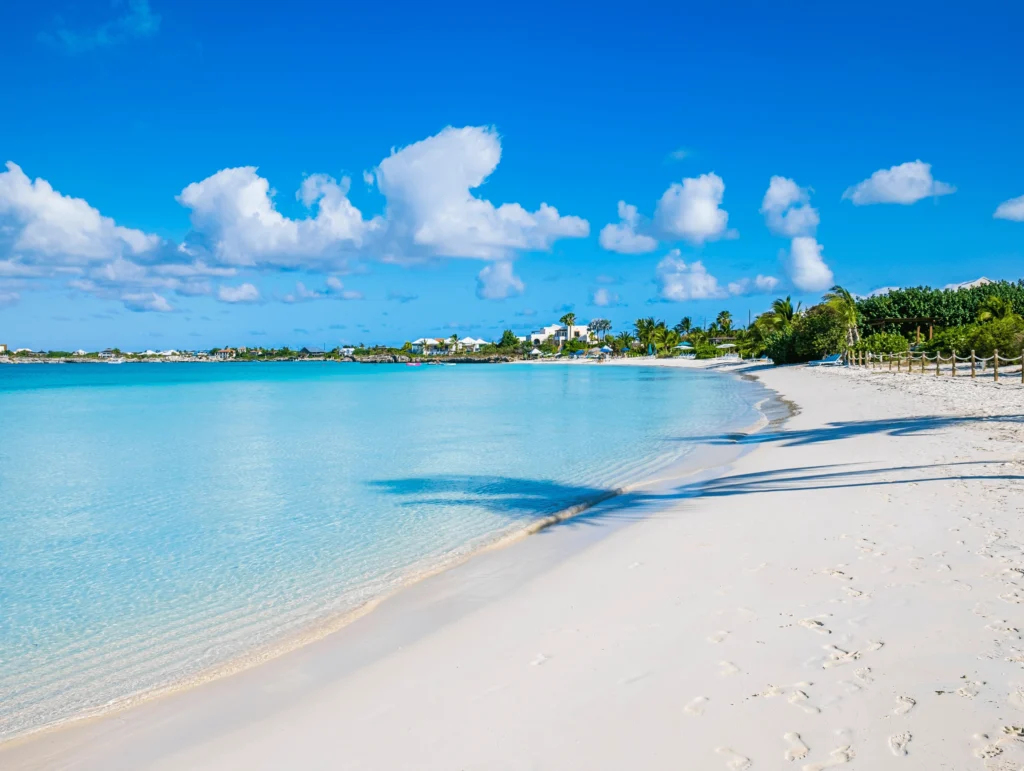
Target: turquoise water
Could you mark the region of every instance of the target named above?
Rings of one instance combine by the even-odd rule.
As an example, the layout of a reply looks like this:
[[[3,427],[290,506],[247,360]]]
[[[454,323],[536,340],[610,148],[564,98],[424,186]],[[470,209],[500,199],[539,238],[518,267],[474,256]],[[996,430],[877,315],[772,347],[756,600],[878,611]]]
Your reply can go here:
[[[763,390],[750,383],[701,372],[648,368],[551,365],[423,367],[277,363],[226,365],[128,365],[0,366],[0,738],[99,709],[135,694],[177,683],[352,610],[415,576],[547,515],[677,463],[695,448],[689,438],[753,423]]]

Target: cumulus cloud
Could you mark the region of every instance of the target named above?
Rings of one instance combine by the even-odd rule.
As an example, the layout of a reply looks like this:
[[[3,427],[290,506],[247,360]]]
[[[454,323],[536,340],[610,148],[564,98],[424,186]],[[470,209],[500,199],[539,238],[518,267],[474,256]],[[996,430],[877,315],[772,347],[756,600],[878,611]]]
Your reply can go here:
[[[820,291],[828,288],[834,284],[834,277],[832,272],[825,262],[822,255],[822,247],[813,237],[803,236],[792,239],[790,251],[783,253],[783,261],[788,275],[796,288],[805,291]]]
[[[19,301],[20,297],[19,293],[12,291],[0,290],[0,307],[12,305]]]
[[[599,288],[592,294],[592,305],[600,307],[609,307],[618,305],[619,301],[619,295],[605,288]]]
[[[257,302],[260,298],[259,290],[252,284],[247,282],[237,286],[221,286],[218,291],[217,298],[222,302],[234,304],[237,303],[250,303]]]
[[[525,289],[525,285],[520,278],[514,275],[512,262],[507,261],[500,261],[488,265],[479,272],[477,280],[477,296],[482,299],[504,299],[508,297],[522,294]]]
[[[472,191],[482,185],[498,165],[501,155],[501,141],[494,129],[483,127],[449,128],[437,134],[396,151],[381,162],[375,172],[378,187],[387,199],[387,218],[391,243],[406,244],[406,251],[421,251],[434,256],[505,259],[517,250],[547,250],[559,238],[585,237],[590,233],[587,221],[575,216],[561,216],[554,207],[542,203],[537,211],[531,213],[518,203],[507,203],[497,206],[473,195]]]
[[[277,212],[268,180],[258,175],[256,167],[242,167],[222,170],[201,181],[188,185],[176,199],[190,210],[193,228],[191,248],[207,249],[218,262],[227,265],[253,267],[265,266],[296,267],[312,264],[331,264],[334,260],[357,251],[369,234],[383,227],[380,218],[365,220],[360,212],[347,198],[349,180],[345,177],[339,182],[326,175],[311,175],[304,180],[296,196],[307,208],[316,210],[314,215],[301,219],[291,219]]]
[[[1010,220],[1020,222],[1024,222],[1024,195],[1016,198],[1010,199],[1000,204],[997,208],[994,214],[994,218]]]
[[[734,236],[734,232],[728,230],[728,213],[721,207],[725,188],[724,181],[713,172],[696,178],[685,178],[681,184],[673,183],[663,194],[656,207],[655,223],[660,232],[671,238],[680,238],[698,245],[708,241]]]
[[[758,275],[754,278],[743,278],[733,282],[728,283],[727,288],[730,295],[739,295],[762,294],[773,292],[780,283],[779,279],[772,276]]]
[[[851,200],[855,205],[890,203],[909,205],[928,197],[936,197],[951,194],[956,191],[955,186],[934,179],[931,172],[931,165],[918,160],[874,172],[869,178],[847,189],[842,198]]]
[[[315,290],[307,288],[303,282],[297,282],[294,290],[283,297],[283,301],[287,303],[296,303],[322,299],[355,300],[364,299],[364,295],[360,292],[353,290],[346,290],[342,281],[335,276],[329,276],[326,282],[327,286],[325,290]]]
[[[0,172],[0,249],[17,254],[26,264],[81,265],[114,257],[140,255],[158,247],[160,238],[134,229],[118,226],[113,219],[103,216],[83,199],[62,195],[43,179],[30,180],[20,167],[8,161],[5,172]]]
[[[364,259],[404,263],[444,257],[476,258],[505,264],[522,250],[549,250],[558,239],[588,236],[590,224],[576,216],[564,216],[545,202],[532,212],[518,203],[495,204],[474,194],[497,167],[502,153],[498,134],[488,127],[447,128],[431,137],[394,151],[363,179],[377,185],[387,202],[383,216],[365,216],[348,198],[349,180],[315,173],[303,179],[295,197],[308,211],[306,216],[288,217],[278,209],[270,182],[252,166],[223,169],[185,187],[176,198],[189,212],[192,228],[181,244],[168,243],[154,235],[117,224],[83,200],[58,193],[43,179],[30,180],[13,162],[0,175],[0,276],[47,280],[67,277],[73,289],[140,305],[124,297],[169,292],[185,295],[214,294],[232,296],[238,287],[215,291],[209,280],[229,277],[241,270],[302,270],[312,273],[337,273]],[[507,266],[496,265],[488,273],[487,293],[521,291]],[[357,300],[359,292],[327,289],[324,295]],[[506,289],[496,288],[504,276]]]
[[[599,233],[599,244],[606,250],[626,254],[636,254],[650,252],[657,248],[658,241],[651,236],[639,233],[638,229],[641,225],[637,207],[628,204],[624,201],[619,201],[618,208],[619,224],[609,223]]]
[[[771,233],[789,238],[814,234],[819,223],[818,211],[809,204],[809,189],[798,186],[794,180],[780,176],[773,176],[764,197],[760,211],[763,215]]]
[[[129,293],[122,295],[121,299],[127,309],[137,312],[171,312],[173,309],[169,302],[162,296],[154,292],[142,292],[140,293]]]
[[[720,287],[716,278],[708,273],[702,262],[698,261],[688,264],[682,259],[680,251],[675,248],[658,263],[656,270],[656,278],[659,285],[659,294],[663,299],[675,302],[690,300],[721,298],[727,296],[727,292]]]

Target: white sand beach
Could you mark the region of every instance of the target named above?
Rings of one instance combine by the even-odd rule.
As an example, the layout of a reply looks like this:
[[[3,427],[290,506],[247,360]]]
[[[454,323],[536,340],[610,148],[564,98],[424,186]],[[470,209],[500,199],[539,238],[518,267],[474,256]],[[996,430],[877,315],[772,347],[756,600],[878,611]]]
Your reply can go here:
[[[752,449],[717,478],[662,487],[609,501],[596,514],[549,530],[415,585],[339,633],[251,670],[126,711],[0,748],[0,768],[19,769],[728,769],[1024,769],[1024,388],[1019,383],[804,368],[757,369],[755,375],[799,409],[779,430],[711,442]]]

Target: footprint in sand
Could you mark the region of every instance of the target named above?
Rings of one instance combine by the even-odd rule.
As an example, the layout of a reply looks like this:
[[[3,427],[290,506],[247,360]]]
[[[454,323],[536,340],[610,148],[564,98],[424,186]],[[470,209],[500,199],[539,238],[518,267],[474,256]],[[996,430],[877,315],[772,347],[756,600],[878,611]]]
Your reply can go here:
[[[540,666],[550,659],[549,657],[542,653],[540,653],[530,662],[532,666]]]
[[[916,706],[916,700],[907,696],[900,696],[896,698],[897,703],[897,707],[893,709],[893,714],[898,715],[905,715]]]
[[[739,673],[741,670],[731,662],[727,661],[720,661],[720,676],[730,676]]]
[[[726,763],[727,767],[736,771],[744,771],[752,766],[751,760],[745,756],[729,748],[721,747],[716,749],[716,752],[729,758]]]
[[[902,732],[889,737],[888,744],[891,751],[895,756],[907,756],[907,746],[912,738],[912,734],[908,732]]]
[[[1013,685],[1007,700],[1010,705],[1020,710],[1024,710],[1024,686],[1020,685]]]
[[[797,690],[790,695],[788,702],[800,708],[807,714],[816,714],[820,713],[821,709],[809,703],[809,696],[803,691]]]
[[[874,678],[869,667],[859,668],[853,672],[856,679],[865,684],[869,684],[873,682]]]
[[[977,696],[983,683],[976,681],[968,681],[967,683],[956,691],[959,696],[967,698],[973,698]]]
[[[684,711],[688,714],[694,716],[699,716],[703,715],[704,707],[709,700],[707,697],[700,696],[695,698],[684,707]]]
[[[834,749],[830,754],[830,759],[823,763],[813,763],[802,766],[802,771],[822,771],[824,769],[850,762],[856,756],[852,746],[844,746]]]
[[[853,580],[852,578],[842,571],[837,569],[830,569],[825,572],[830,576],[842,580]]]
[[[730,633],[729,631],[721,630],[707,637],[707,641],[713,643],[721,643],[727,638]]]
[[[799,734],[794,732],[784,734],[783,739],[788,742],[790,746],[786,751],[784,756],[786,760],[791,761],[804,759],[809,753],[809,748],[802,740]]]
[[[803,627],[822,634],[828,635],[832,633],[823,623],[815,618],[808,618],[799,620],[798,624]],[[829,616],[823,616],[826,618]]]

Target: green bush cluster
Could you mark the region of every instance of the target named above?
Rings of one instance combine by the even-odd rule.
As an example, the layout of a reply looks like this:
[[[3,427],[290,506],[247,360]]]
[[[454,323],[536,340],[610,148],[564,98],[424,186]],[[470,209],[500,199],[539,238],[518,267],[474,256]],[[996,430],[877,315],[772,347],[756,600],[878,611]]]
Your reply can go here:
[[[927,327],[930,322],[897,322],[881,323],[884,319],[903,318],[921,318],[932,319],[935,326],[946,328],[973,325],[977,320],[982,305],[991,298],[997,297],[1007,301],[1016,315],[1024,315],[1024,281],[1011,282],[1001,281],[962,289],[933,289],[929,287],[917,287],[893,290],[885,294],[859,299],[856,305],[863,329],[865,324],[870,328],[882,331],[898,332],[908,337],[914,334],[918,326]],[[876,326],[870,322],[880,322]]]
[[[845,347],[846,328],[837,312],[829,305],[817,305],[795,319],[792,324],[769,335],[765,342],[766,354],[777,364],[785,364],[809,361],[843,351]]]
[[[902,353],[909,350],[909,341],[900,334],[889,332],[876,332],[861,339],[859,343],[854,347],[854,352],[865,353],[871,353],[876,355],[885,354]]]
[[[930,353],[938,352],[946,354],[952,351],[961,356],[966,356],[973,350],[978,357],[990,357],[995,350],[999,350],[1002,356],[1013,357],[1018,356],[1024,347],[1024,319],[1017,315],[1012,315],[1005,318],[955,327],[943,330],[934,335],[932,339],[920,347]]]

